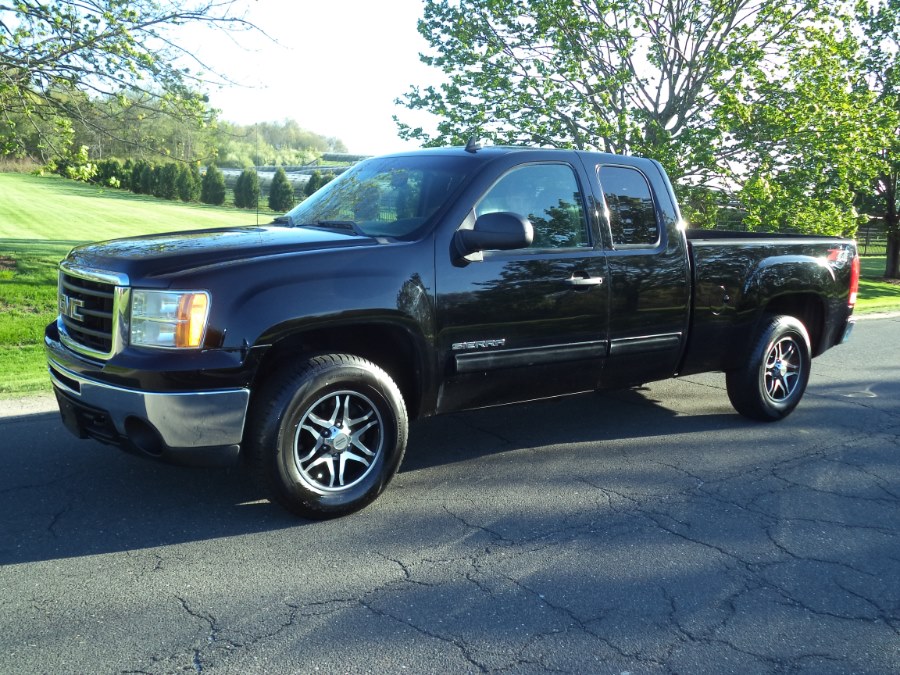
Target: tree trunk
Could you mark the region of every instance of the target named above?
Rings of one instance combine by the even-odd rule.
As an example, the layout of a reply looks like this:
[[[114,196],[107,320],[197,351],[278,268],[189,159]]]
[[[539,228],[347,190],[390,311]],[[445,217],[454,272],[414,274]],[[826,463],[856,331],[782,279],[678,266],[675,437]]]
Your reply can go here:
[[[900,233],[895,231],[888,234],[887,245],[885,273],[885,278],[894,279],[900,279]]]
[[[886,207],[885,212],[885,222],[887,237],[886,263],[885,270],[885,278],[892,279],[900,279],[900,213],[898,213],[898,197],[897,190],[900,183],[900,175],[895,172],[881,178],[886,187],[884,194]]]

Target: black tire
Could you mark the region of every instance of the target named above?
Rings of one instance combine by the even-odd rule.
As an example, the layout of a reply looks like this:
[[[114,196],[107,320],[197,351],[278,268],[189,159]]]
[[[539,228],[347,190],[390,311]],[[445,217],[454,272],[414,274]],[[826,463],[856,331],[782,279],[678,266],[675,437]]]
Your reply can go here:
[[[387,373],[367,360],[352,355],[334,354],[317,356],[277,374],[254,398],[245,439],[247,456],[254,479],[270,498],[297,515],[318,519],[336,517],[362,509],[381,493],[395,474],[403,458],[408,437],[408,423],[405,405],[399,389]]]
[[[762,421],[778,421],[791,413],[803,397],[809,379],[811,363],[809,336],[803,324],[793,316],[772,316],[764,321],[753,340],[747,363],[744,367],[726,373],[726,383],[729,399],[737,412],[749,418]]]

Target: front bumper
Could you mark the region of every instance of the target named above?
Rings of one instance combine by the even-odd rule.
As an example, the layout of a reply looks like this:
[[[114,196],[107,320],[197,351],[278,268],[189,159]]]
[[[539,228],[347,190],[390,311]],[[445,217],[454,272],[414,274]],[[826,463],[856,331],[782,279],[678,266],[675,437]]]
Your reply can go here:
[[[64,423],[69,430],[80,438],[90,438],[168,461],[184,464],[218,465],[232,463],[239,453],[250,396],[249,389],[240,388],[193,392],[145,392],[98,382],[66,368],[51,358],[49,362],[49,371]]]

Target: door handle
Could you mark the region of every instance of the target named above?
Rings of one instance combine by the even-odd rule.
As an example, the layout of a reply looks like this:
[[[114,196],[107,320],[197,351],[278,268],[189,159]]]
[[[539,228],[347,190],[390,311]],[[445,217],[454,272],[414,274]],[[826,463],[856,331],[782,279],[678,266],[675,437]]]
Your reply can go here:
[[[603,284],[603,277],[577,276],[574,275],[567,279],[566,278],[565,283],[572,286],[579,287],[595,286]]]

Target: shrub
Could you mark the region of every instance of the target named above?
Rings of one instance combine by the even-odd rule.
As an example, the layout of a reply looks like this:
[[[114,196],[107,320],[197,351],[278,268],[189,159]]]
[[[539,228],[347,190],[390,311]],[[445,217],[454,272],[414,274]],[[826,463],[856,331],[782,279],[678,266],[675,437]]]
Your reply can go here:
[[[106,159],[97,163],[97,170],[91,181],[103,186],[114,187],[118,188],[127,183],[124,170],[121,162],[117,159]]]
[[[154,167],[148,163],[144,163],[142,167],[139,182],[141,194],[152,195],[154,194]]]
[[[97,172],[97,165],[89,161],[88,147],[83,145],[76,151],[72,152],[67,156],[56,161],[55,170],[59,175],[75,180],[86,182],[90,181]]]
[[[306,196],[310,196],[320,188],[322,184],[322,174],[317,170],[312,173],[305,186],[304,193]]]
[[[234,189],[234,202],[236,207],[243,208],[253,209],[257,208],[260,190],[257,171],[251,167],[241,172]]]
[[[215,164],[209,164],[201,182],[201,201],[206,204],[219,205],[223,204],[225,200],[226,190],[224,177],[221,171],[217,168]]]
[[[144,169],[148,164],[143,160],[137,160],[132,167],[130,182],[131,191],[137,194],[143,194],[142,178]]]
[[[131,189],[131,180],[133,172],[134,164],[133,160],[131,158],[127,158],[122,167],[122,172],[120,178],[120,187],[123,189]]]
[[[238,177],[233,188],[234,204],[237,208],[244,208],[245,204],[244,201],[244,190],[245,172],[242,172]]]
[[[283,168],[279,167],[276,171],[270,189],[268,203],[270,209],[277,212],[286,212],[292,208],[295,200],[293,187],[290,181],[289,181]]]
[[[162,173],[163,167],[159,165],[154,165],[152,171],[152,189],[151,194],[156,197],[159,198],[163,196],[162,189]]]
[[[199,182],[199,173],[195,179],[194,171],[196,167],[181,163],[178,167],[178,174],[176,180],[176,189],[178,198],[185,202],[196,201],[199,196],[200,187]]]
[[[174,163],[169,163],[160,168],[159,179],[159,183],[157,187],[158,196],[166,199],[173,200],[178,197],[177,183],[178,173],[178,166]]]

